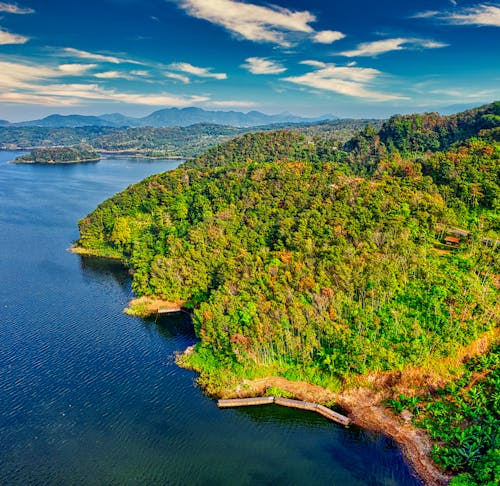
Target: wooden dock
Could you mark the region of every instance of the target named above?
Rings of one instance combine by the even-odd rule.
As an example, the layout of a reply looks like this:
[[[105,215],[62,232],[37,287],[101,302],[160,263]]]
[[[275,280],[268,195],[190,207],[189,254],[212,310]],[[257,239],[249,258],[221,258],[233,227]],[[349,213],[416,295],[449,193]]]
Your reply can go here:
[[[318,413],[328,419],[346,426],[351,422],[349,418],[326,407],[315,403],[291,399],[275,397],[255,397],[253,398],[229,399],[224,399],[218,400],[217,404],[219,408],[226,408],[235,407],[250,406],[274,404],[291,408],[299,409]]]
[[[182,308],[180,307],[159,307],[157,311],[157,314],[163,314],[178,313],[182,311]]]
[[[253,406],[260,405],[273,404],[275,399],[272,397],[257,397],[253,398],[229,399],[224,399],[218,400],[218,408],[227,408],[247,406]]]

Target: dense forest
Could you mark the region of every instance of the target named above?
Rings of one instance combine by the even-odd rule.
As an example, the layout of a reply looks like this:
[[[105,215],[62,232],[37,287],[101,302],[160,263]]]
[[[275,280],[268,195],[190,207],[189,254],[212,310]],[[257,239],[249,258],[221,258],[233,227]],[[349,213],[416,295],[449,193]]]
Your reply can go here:
[[[108,200],[80,222],[80,245],[96,254],[121,257],[133,272],[133,289],[140,295],[155,295],[192,306],[195,329],[201,341],[189,361],[201,374],[202,383],[212,392],[237,378],[274,374],[304,380],[337,390],[358,375],[415,367],[432,368],[500,324],[499,284],[500,264],[500,143],[495,139],[500,125],[499,102],[449,117],[438,117],[434,114],[393,117],[378,130],[370,125],[346,143],[284,131],[248,134],[210,150],[176,170],[151,177]],[[447,469],[468,473],[471,481],[495,484],[500,478],[500,471],[485,464],[456,468],[437,450],[435,459]],[[498,459],[498,426],[480,448]],[[432,436],[445,448],[458,449],[456,439],[443,431]],[[498,390],[498,378],[485,374],[483,390]],[[418,418],[421,427],[440,401],[431,396],[428,414]],[[498,412],[498,401],[485,403],[485,415]],[[499,349],[495,347],[487,358],[494,361]],[[457,381],[456,387],[469,386]]]
[[[14,163],[23,164],[64,164],[100,161],[100,157],[98,153],[93,150],[89,145],[80,145],[80,146],[70,147],[51,147],[33,150],[31,153],[20,156],[15,159]]]
[[[345,142],[368,124],[377,125],[381,123],[376,120],[339,120],[317,124],[287,124],[264,126],[257,129],[241,128],[204,123],[181,127],[158,127],[118,128],[98,126],[89,126],[70,128],[28,127],[12,126],[0,127],[0,149],[8,150],[42,148],[57,146],[71,146],[83,143],[91,145],[96,151],[123,153],[146,157],[193,157],[202,153],[209,148],[251,131],[265,131],[284,128],[301,133],[310,138],[325,139],[333,139],[340,142]]]

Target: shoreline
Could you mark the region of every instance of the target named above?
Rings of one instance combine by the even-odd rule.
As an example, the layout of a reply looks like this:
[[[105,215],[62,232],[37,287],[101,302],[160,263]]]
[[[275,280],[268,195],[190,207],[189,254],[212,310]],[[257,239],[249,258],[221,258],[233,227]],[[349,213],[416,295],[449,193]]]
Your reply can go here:
[[[204,389],[205,395],[220,399],[249,398],[264,395],[269,388],[279,388],[296,399],[319,404],[337,405],[345,412],[353,425],[387,436],[396,444],[414,474],[428,486],[446,486],[454,476],[444,473],[434,462],[430,456],[432,441],[426,432],[412,425],[411,418],[403,415],[396,415],[384,404],[385,400],[402,389],[410,388],[414,391],[417,384],[423,386],[432,382],[432,387],[444,385],[451,377],[429,374],[427,369],[399,372],[374,373],[361,377],[361,381],[338,393],[323,387],[302,381],[291,381],[279,376],[268,376],[251,380],[244,379],[230,386],[209,391]],[[156,314],[160,307],[182,307],[186,302],[170,302],[154,296],[144,296],[131,300],[124,312],[137,317],[149,317]],[[449,360],[448,367],[476,355],[484,354],[489,348],[492,342],[500,338],[500,327],[487,332],[475,341],[461,350],[456,357]],[[194,354],[194,346],[190,346],[183,352],[177,355],[176,363],[179,367],[192,370],[200,376],[200,370],[195,369],[183,358]],[[97,254],[98,252],[78,247],[73,247],[69,250],[77,254],[120,260],[121,258]]]
[[[99,158],[68,161],[47,161],[43,162],[31,161],[17,161],[16,159],[8,163],[19,165],[73,165],[81,163],[86,163],[99,162],[103,159],[100,156]]]
[[[293,381],[277,376],[269,376],[250,380],[244,379],[230,385],[204,391],[207,395],[221,399],[236,398],[247,398],[265,395],[269,388],[278,388],[297,399],[324,405],[337,405],[348,417],[353,425],[387,436],[395,442],[413,473],[428,486],[446,486],[454,476],[443,471],[430,457],[433,442],[427,433],[413,425],[411,414],[406,410],[397,415],[383,402],[408,390],[412,395],[426,387],[436,389],[441,387],[455,377],[432,372],[424,368],[401,371],[373,373],[362,376],[347,387],[338,392],[303,381]],[[451,369],[459,363],[476,356],[485,354],[493,344],[500,339],[500,327],[486,332],[447,361],[447,367]],[[191,346],[177,356],[176,363],[181,367],[195,371],[200,375],[200,370],[193,368],[186,358],[194,353],[195,347]]]
[[[193,156],[173,155],[167,155],[155,156],[149,155],[136,151],[110,151],[96,150],[97,153],[104,156],[94,160],[88,160],[88,162],[93,161],[99,161],[103,159],[112,158],[115,156],[125,156],[131,158],[141,158],[155,160],[187,160]],[[48,147],[45,146],[35,146],[37,147],[19,148],[20,147],[10,148],[0,147],[0,151],[11,152],[30,152],[34,150],[44,149]],[[48,165],[59,164],[59,162],[50,162],[48,163],[38,163]],[[20,162],[27,164],[33,164],[37,162]],[[81,161],[75,162],[62,162],[65,163],[77,163]]]
[[[65,250],[71,253],[76,254],[82,256],[88,256],[97,258],[110,259],[108,260],[118,261],[122,262],[122,257],[118,256],[99,254],[97,251],[89,249],[84,248],[80,246],[75,246],[77,245],[73,244]]]
[[[338,405],[347,416],[352,425],[384,435],[394,441],[415,476],[429,486],[446,486],[453,477],[442,472],[429,456],[432,446],[432,442],[425,432],[418,429],[409,422],[392,413],[383,403],[389,393],[377,392],[367,387],[354,388],[337,393],[322,387],[305,382],[291,381],[278,376],[270,376],[252,380],[244,380],[232,389],[221,390],[213,395],[217,399],[227,399],[250,398],[260,396],[265,396],[267,390],[271,388],[278,388],[293,396],[294,399],[319,404]],[[176,360],[179,366],[188,369],[192,369],[183,362],[182,357],[193,353],[192,345]]]

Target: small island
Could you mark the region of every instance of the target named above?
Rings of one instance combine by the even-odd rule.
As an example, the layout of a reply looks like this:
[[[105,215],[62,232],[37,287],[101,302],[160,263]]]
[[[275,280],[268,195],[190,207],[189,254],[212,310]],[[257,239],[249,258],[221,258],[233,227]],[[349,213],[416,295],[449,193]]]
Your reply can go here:
[[[18,164],[72,164],[90,162],[97,162],[101,160],[100,156],[92,147],[85,145],[80,146],[66,147],[51,147],[36,149],[30,153],[18,157],[12,162]]]

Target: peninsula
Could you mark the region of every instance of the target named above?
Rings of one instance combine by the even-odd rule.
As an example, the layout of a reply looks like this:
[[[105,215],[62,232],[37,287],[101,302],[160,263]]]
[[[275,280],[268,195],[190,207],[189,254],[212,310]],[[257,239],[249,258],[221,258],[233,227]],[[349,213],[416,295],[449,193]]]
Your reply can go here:
[[[209,394],[223,398],[264,395],[270,385],[274,397],[283,391],[299,399],[324,405],[335,402],[350,412],[353,422],[391,435],[402,447],[413,466],[428,484],[445,484],[456,474],[455,484],[494,484],[500,480],[498,435],[499,353],[500,295],[499,222],[500,194],[500,102],[446,117],[433,113],[392,117],[378,130],[369,125],[347,142],[282,130],[249,134],[216,147],[173,171],[152,176],[107,200],[79,222],[80,238],[76,245],[95,255],[119,257],[133,272],[133,289],[139,295],[182,303],[193,310],[193,321],[200,343],[179,361],[200,373],[199,382]],[[462,228],[464,236],[457,236],[455,228]]]

